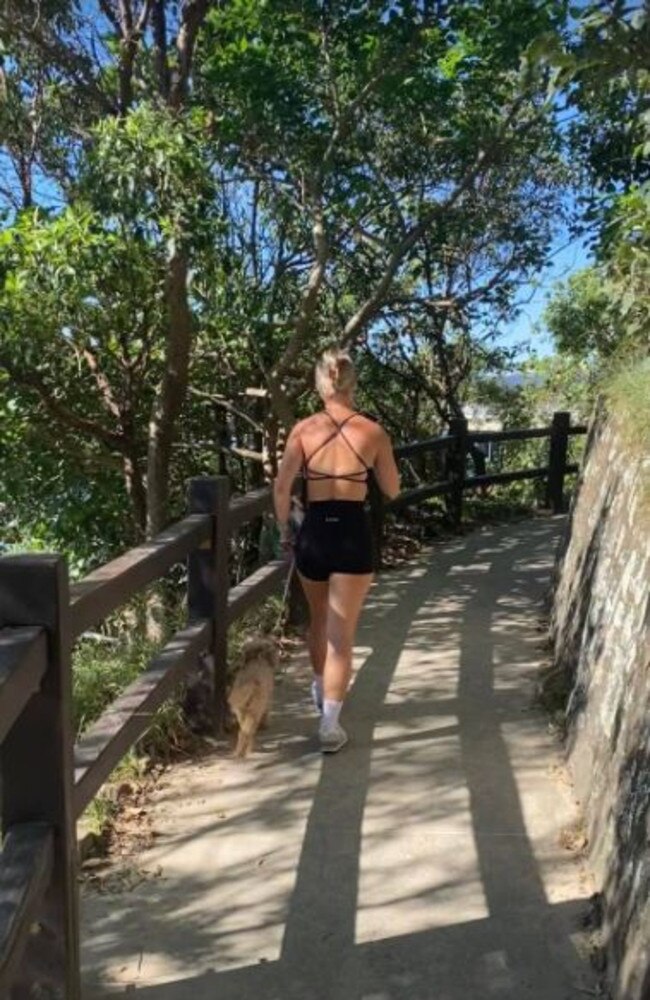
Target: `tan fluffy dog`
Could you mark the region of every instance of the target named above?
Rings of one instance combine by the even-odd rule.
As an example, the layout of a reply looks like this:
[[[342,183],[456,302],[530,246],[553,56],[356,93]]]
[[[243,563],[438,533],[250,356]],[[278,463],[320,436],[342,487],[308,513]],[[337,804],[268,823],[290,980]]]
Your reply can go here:
[[[241,665],[236,673],[228,701],[240,727],[235,752],[236,757],[245,757],[252,750],[257,730],[266,723],[272,703],[275,674],[278,662],[278,655],[275,643],[269,639],[261,637],[248,639],[241,649]]]

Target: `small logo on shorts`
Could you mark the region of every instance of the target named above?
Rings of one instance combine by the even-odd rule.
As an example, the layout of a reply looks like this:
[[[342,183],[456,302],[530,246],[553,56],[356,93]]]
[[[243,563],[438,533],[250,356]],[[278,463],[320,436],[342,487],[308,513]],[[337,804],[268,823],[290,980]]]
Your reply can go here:
[[[325,517],[325,522],[328,523],[337,523],[341,520],[340,519],[339,517]]]

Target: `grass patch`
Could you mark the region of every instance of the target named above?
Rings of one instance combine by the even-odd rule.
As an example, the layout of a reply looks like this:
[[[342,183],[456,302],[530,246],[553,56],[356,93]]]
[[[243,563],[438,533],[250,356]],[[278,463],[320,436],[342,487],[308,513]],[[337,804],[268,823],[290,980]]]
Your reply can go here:
[[[607,384],[605,392],[610,411],[618,421],[620,432],[629,448],[645,457],[650,454],[650,356],[635,363],[627,365],[618,371]]]
[[[121,637],[110,644],[89,639],[79,643],[73,658],[73,699],[74,719],[77,735],[81,735],[133,681],[141,675],[161,645],[142,638]],[[121,802],[116,790],[124,784],[141,782],[153,761],[167,760],[194,740],[183,714],[179,701],[173,698],[162,705],[154,715],[148,729],[141,739],[120,762],[83,814],[82,821],[84,828],[94,837],[95,849],[102,853],[106,846],[111,831],[120,813]]]
[[[605,395],[609,410],[615,421],[617,429],[623,442],[633,456],[637,457],[641,463],[642,487],[642,507],[645,514],[650,514],[650,357],[645,357],[632,363],[627,364],[614,374],[605,387]]]
[[[141,674],[156,650],[156,645],[145,640],[128,640],[123,638],[107,644],[85,639],[78,645],[73,658],[73,693],[75,730],[79,734],[101,715],[104,710],[126,687]]]
[[[119,811],[119,802],[117,796],[113,794],[113,789],[121,783],[136,780],[141,778],[148,762],[138,757],[136,752],[132,749],[113,772],[103,790],[90,802],[83,815],[83,821],[87,830],[98,840],[104,837],[106,831],[114,821]]]
[[[552,724],[562,739],[566,739],[567,729],[566,711],[573,684],[567,670],[553,663],[542,669],[537,692],[536,702],[548,715]]]

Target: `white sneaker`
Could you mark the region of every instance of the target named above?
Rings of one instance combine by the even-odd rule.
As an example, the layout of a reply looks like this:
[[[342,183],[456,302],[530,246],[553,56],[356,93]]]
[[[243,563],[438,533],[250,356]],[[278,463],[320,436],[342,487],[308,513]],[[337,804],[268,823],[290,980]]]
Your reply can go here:
[[[332,727],[327,727],[321,723],[319,734],[322,753],[334,753],[338,751],[348,742],[348,735],[339,723]]]
[[[318,714],[322,716],[323,710],[323,701],[322,694],[316,681],[314,680],[311,685],[311,693],[314,706]]]

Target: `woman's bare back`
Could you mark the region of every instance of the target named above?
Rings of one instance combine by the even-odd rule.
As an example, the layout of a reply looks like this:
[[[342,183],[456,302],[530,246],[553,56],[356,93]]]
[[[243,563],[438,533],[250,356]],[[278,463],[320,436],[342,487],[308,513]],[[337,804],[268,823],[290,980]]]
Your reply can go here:
[[[376,422],[352,410],[346,411],[342,409],[335,412],[322,411],[303,421],[299,424],[300,439],[305,462],[304,472],[308,481],[308,496],[311,501],[335,499],[363,500],[367,492],[367,471],[375,465],[384,432]]]

